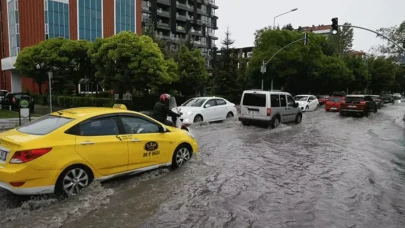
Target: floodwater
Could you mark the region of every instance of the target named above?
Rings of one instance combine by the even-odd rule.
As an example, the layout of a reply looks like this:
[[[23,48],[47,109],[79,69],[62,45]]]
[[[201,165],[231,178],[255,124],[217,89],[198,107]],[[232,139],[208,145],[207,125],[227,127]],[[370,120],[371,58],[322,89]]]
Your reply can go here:
[[[237,121],[227,121],[222,123],[201,125],[192,128],[200,146],[200,153],[187,164],[178,170],[161,169],[130,177],[121,178],[105,183],[96,183],[77,196],[64,200],[18,197],[0,189],[0,227],[61,227],[65,228],[88,227],[132,227],[154,227],[158,228],[183,227],[228,227],[233,228],[246,227],[329,227],[371,228],[376,227],[405,227],[405,127],[403,119],[405,112],[405,104],[389,105],[367,118],[340,117],[337,113],[327,113],[322,109],[313,112],[305,113],[301,124],[282,125],[274,130],[243,126]]]

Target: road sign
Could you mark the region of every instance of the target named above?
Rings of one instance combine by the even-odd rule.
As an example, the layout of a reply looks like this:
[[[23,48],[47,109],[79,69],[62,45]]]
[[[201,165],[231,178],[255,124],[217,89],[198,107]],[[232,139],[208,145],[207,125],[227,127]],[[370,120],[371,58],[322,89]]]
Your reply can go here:
[[[261,73],[266,73],[266,67],[267,66],[263,65],[261,67]]]

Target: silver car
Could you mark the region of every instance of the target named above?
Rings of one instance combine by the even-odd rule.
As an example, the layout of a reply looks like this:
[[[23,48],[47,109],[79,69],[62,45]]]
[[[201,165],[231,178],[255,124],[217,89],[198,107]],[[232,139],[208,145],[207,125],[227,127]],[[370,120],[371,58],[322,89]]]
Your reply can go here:
[[[300,123],[302,119],[302,113],[297,102],[296,103],[290,93],[284,92],[273,91],[253,90],[245,90],[242,95],[240,105],[240,114],[238,118],[242,123],[244,125],[248,125],[257,123],[261,125],[270,126],[273,128],[277,127],[281,123],[286,123],[291,122]]]

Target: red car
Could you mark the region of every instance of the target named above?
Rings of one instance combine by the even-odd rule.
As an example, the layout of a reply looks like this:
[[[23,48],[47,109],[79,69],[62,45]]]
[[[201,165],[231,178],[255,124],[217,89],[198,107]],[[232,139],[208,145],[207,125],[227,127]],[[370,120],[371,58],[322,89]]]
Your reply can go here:
[[[329,99],[329,95],[318,95],[317,98],[320,105],[321,105],[325,104],[328,100]]]
[[[331,96],[327,102],[326,101],[325,107],[325,111],[340,111],[341,102],[346,100],[344,96]]]

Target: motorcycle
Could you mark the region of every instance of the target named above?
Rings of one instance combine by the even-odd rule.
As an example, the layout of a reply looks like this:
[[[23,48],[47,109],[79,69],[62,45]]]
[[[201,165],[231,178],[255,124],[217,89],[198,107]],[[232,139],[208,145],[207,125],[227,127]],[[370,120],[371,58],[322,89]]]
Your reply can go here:
[[[174,115],[168,117],[168,120],[170,120],[174,123],[175,127],[183,130],[190,131],[188,127],[184,124],[182,123],[181,119]],[[180,109],[179,111],[176,100],[174,96],[171,96],[169,100],[169,109],[177,113],[180,113]]]

